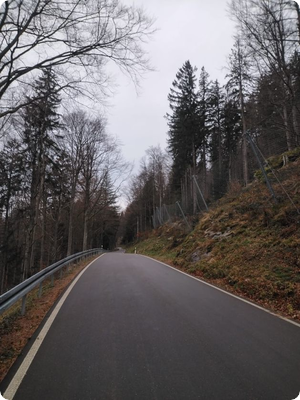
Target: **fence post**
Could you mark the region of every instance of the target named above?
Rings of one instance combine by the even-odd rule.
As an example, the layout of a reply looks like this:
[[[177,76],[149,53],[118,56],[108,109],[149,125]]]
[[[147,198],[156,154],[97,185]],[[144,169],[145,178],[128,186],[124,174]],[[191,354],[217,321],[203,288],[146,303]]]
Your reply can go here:
[[[158,207],[156,207],[156,211],[158,220],[160,225],[163,225],[163,222],[162,224],[160,213]]]
[[[163,225],[165,221],[164,222],[163,208],[160,206],[159,208],[160,216],[162,223]]]
[[[195,175],[193,175],[193,178],[197,188],[201,196],[203,202],[207,211],[209,211],[207,204],[205,200],[202,192],[200,188],[196,179]]]
[[[256,150],[256,145],[253,141],[250,135],[246,132],[246,136],[249,142],[252,149],[257,160],[264,177],[265,181],[273,199],[276,201],[277,201],[276,196],[269,180],[263,165],[258,154]]]
[[[169,213],[165,204],[163,206],[166,212],[168,219],[169,220],[171,220]]]
[[[38,298],[41,298],[42,292],[42,281],[39,286]]]
[[[182,209],[179,203],[179,201],[178,201],[175,203],[179,206],[178,207],[180,210],[182,214],[185,221],[185,222],[189,228],[191,228],[190,224],[188,222]]]
[[[23,296],[22,299],[21,315],[23,316],[25,314],[26,306],[26,300],[27,294]]]

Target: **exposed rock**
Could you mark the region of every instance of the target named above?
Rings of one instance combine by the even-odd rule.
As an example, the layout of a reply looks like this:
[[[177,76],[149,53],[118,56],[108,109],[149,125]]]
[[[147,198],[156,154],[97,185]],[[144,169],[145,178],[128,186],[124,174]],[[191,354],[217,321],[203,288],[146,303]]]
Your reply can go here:
[[[233,231],[230,230],[230,228],[227,228],[227,229],[224,233],[220,232],[214,232],[207,229],[205,232],[205,237],[209,237],[213,239],[225,239],[233,235]]]
[[[209,258],[211,255],[210,251],[209,253],[207,253],[201,254],[200,250],[196,250],[195,252],[191,254],[191,258],[190,256],[192,262],[197,262],[202,260],[205,259]]]

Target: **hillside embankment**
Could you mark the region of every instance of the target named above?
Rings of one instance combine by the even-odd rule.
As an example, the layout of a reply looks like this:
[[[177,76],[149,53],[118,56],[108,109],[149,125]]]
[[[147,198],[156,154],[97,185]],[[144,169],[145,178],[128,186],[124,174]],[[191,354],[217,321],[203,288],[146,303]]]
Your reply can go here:
[[[270,177],[277,200],[272,199],[259,170],[256,174],[256,180],[245,188],[241,188],[238,184],[232,186],[227,195],[211,207],[209,211],[199,216],[192,232],[186,232],[183,222],[174,222],[142,235],[139,241],[127,247],[127,252],[137,252],[163,261],[179,269],[285,316],[300,321],[300,149],[269,159],[269,165],[266,169]],[[271,170],[275,171],[275,177]]]

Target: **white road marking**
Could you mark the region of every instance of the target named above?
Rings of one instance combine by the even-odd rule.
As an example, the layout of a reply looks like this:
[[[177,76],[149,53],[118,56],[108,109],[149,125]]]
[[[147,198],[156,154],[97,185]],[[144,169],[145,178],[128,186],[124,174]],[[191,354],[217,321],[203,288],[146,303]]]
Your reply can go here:
[[[224,293],[235,298],[248,304],[261,310],[279,318],[296,326],[300,329],[300,324],[294,321],[290,320],[275,313],[258,305],[231,293],[224,290],[207,282],[202,280],[182,271],[171,266],[163,262],[157,260],[153,258],[143,255],[139,254],[143,257],[150,259],[168,267],[191,278],[206,285],[211,287]]]
[[[74,280],[63,295],[52,312],[33,344],[19,368],[10,383],[4,394],[4,397],[9,400],[13,399],[16,393],[33,360],[38,350],[46,336],[54,320],[67,297],[77,282],[86,270],[97,260],[105,254],[102,254],[94,260],[84,268]]]

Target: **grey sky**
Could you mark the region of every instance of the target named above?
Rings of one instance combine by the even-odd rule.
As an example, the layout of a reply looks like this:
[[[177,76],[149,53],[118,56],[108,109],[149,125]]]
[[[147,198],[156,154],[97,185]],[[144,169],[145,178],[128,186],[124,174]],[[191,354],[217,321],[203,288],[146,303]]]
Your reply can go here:
[[[112,107],[108,111],[108,128],[109,132],[118,136],[123,145],[123,155],[129,161],[135,161],[136,171],[140,160],[144,155],[147,148],[160,144],[162,148],[166,148],[167,126],[164,116],[168,110],[168,104],[167,97],[172,83],[178,70],[186,60],[190,60],[191,64],[198,67],[198,76],[203,65],[211,78],[223,82],[226,72],[222,67],[226,66],[226,61],[233,44],[234,24],[230,19],[227,13],[226,1],[222,0],[149,0],[146,4],[145,0],[122,0],[125,4],[143,7],[148,15],[156,18],[155,27],[159,29],[145,48],[148,53],[152,65],[157,71],[148,73],[141,81],[141,89],[137,95],[134,85],[129,79],[121,75],[117,76],[118,89],[117,93],[111,100]]]

